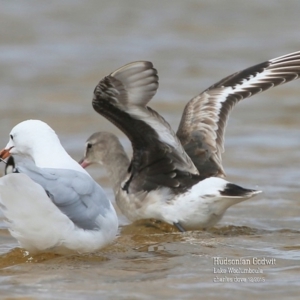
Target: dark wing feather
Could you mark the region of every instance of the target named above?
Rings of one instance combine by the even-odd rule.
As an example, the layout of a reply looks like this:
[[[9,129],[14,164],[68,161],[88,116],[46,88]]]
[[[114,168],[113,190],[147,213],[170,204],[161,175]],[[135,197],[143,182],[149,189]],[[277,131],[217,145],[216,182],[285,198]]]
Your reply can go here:
[[[237,102],[273,87],[299,78],[300,72],[300,51],[286,55],[261,63],[231,75],[216,83],[188,102],[184,110],[177,134],[186,152],[190,157],[197,168],[202,177],[217,176],[224,176],[225,174],[222,165],[221,155],[224,151],[224,133],[229,113]]]
[[[125,105],[129,104],[132,105],[144,106],[145,107],[155,94],[158,88],[158,78],[156,69],[154,69],[151,62],[143,61],[136,61],[128,64],[111,73],[108,77],[113,83],[114,88],[118,95],[117,97],[120,104]]]
[[[147,70],[148,77],[142,76],[142,80],[139,80],[139,73],[144,74],[144,68],[135,68],[138,74],[131,73],[131,80],[119,73],[127,73],[125,66],[102,79],[96,87],[94,92],[93,105],[94,109],[113,123],[128,136],[132,144],[133,150],[133,157],[129,169],[129,174],[128,179],[124,186],[125,189],[131,192],[136,192],[142,190],[150,191],[159,187],[157,186],[177,187],[182,186],[185,178],[193,175],[197,176],[198,172],[190,159],[183,149],[175,134],[168,123],[156,112],[150,108],[144,105],[146,100],[138,104],[138,98],[133,102],[132,95],[138,94],[143,98],[143,88],[146,92],[153,87],[158,87],[155,83],[158,79],[155,69],[147,62],[136,62]],[[139,81],[138,85],[129,82],[133,79]],[[127,91],[128,86],[134,87]],[[135,88],[138,88],[138,93],[135,92]],[[129,64],[132,70],[132,64]]]

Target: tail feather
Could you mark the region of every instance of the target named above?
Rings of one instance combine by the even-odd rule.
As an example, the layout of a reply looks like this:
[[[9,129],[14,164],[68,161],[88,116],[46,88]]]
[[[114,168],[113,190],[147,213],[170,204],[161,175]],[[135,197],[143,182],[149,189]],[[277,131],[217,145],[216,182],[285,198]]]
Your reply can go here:
[[[262,192],[262,191],[259,190],[247,189],[232,183],[227,183],[224,189],[222,190],[220,190],[220,194],[225,197],[244,198],[250,198]]]

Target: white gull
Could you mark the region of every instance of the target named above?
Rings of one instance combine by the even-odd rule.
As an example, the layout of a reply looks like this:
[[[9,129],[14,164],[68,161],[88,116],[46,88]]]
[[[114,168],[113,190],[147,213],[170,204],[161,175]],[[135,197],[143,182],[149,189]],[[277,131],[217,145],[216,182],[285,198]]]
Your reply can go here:
[[[44,122],[37,120],[28,120],[18,124],[11,130],[9,142],[0,153],[0,158],[5,159],[12,154],[16,159],[16,166],[12,166],[14,173],[6,175],[0,178],[0,203],[4,214],[8,221],[8,228],[12,236],[16,238],[21,246],[32,253],[44,251],[63,253],[74,251],[80,253],[93,252],[112,242],[117,233],[118,221],[116,213],[112,205],[106,196],[103,190],[77,162],[71,158],[62,146],[55,132]],[[13,164],[12,160],[7,164]]]

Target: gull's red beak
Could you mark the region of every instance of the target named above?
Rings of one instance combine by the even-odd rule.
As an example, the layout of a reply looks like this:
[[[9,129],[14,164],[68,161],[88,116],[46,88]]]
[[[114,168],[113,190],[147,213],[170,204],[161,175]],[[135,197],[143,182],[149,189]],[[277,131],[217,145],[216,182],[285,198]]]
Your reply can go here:
[[[0,152],[0,158],[3,160],[7,158],[11,155],[10,151],[13,147],[8,148],[10,149],[2,149]]]

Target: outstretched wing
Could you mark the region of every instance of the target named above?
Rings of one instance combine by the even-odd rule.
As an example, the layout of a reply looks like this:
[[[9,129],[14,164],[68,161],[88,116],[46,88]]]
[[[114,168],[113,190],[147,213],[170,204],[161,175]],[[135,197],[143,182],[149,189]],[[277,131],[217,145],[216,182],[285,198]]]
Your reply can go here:
[[[97,221],[98,216],[100,215],[104,216],[106,212],[110,207],[110,203],[101,187],[86,174],[72,170],[63,169],[37,168],[33,162],[27,162],[25,163],[18,163],[16,168],[17,172],[26,174],[34,181],[42,186],[49,197],[56,206],[65,214],[79,227],[85,229],[95,229],[100,227]]]
[[[216,176],[223,176],[225,175],[222,165],[221,155],[224,151],[224,133],[229,113],[235,104],[241,100],[252,96],[273,87],[299,78],[300,72],[300,51],[286,55],[264,62],[228,76],[210,87],[199,95],[195,97],[187,103],[178,129],[177,134],[185,150],[203,177]]]
[[[199,174],[190,158],[185,152],[180,142],[168,123],[155,111],[146,106],[156,91],[158,84],[158,80],[157,73],[150,62],[141,61],[126,65],[102,79],[96,87],[94,92],[93,105],[94,109],[113,123],[126,134],[132,143],[133,149],[133,157],[129,169],[129,177],[125,185],[125,189],[129,189],[129,184],[132,191],[156,189],[159,186],[177,187],[183,184],[185,178]]]
[[[154,69],[151,62],[143,61],[138,61],[127,64],[120,68],[110,74],[107,78],[110,78],[119,94],[118,97],[118,101],[123,105],[128,105],[126,104],[141,106],[145,107],[147,104],[153,97],[156,93],[158,88],[158,78],[156,69]]]

